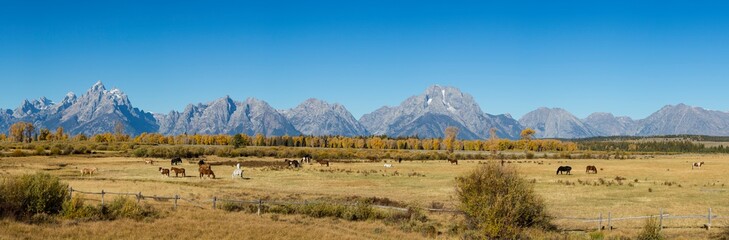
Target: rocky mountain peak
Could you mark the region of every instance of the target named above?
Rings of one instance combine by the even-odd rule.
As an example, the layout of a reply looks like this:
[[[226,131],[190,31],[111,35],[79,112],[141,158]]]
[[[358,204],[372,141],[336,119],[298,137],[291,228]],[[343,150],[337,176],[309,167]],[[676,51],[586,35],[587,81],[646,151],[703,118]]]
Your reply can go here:
[[[105,91],[106,89],[103,83],[99,80],[87,91],[90,92],[98,92]]]
[[[517,137],[519,133],[514,131],[519,125],[515,120],[511,121],[504,115],[495,116],[484,113],[471,95],[463,93],[455,87],[446,87],[438,85],[431,85],[422,94],[408,98],[398,106],[381,108],[372,113],[363,115],[360,121],[372,133],[377,135],[384,134],[391,136],[411,136],[416,135],[422,137],[444,137],[444,129],[449,126],[454,126],[460,128],[459,137],[464,139],[487,138],[491,127],[499,129],[498,133],[503,137],[512,138]]]
[[[303,134],[320,136],[325,135],[362,136],[369,134],[364,126],[354,118],[350,112],[342,104],[330,104],[324,101],[314,98],[310,98],[300,104],[296,107],[292,109],[281,111],[292,124]]]

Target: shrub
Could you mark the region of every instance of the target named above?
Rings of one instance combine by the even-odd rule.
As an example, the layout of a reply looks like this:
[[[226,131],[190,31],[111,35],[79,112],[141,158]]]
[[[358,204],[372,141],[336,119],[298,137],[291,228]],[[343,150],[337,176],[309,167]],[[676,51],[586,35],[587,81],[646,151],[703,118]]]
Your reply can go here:
[[[75,194],[71,199],[64,202],[62,208],[61,215],[66,218],[73,219],[92,220],[96,220],[101,219],[100,210],[89,205],[86,205],[83,199],[80,194]]]
[[[648,218],[645,223],[643,229],[639,234],[636,239],[641,240],[659,240],[664,239],[660,232],[661,229],[656,218]]]
[[[136,201],[124,196],[119,196],[112,201],[109,205],[107,211],[110,219],[123,218],[127,218],[137,220],[141,220],[151,218],[156,218],[158,215],[157,211],[149,205],[145,204],[140,205]]]
[[[495,163],[488,163],[481,166],[467,175],[456,178],[456,192],[461,203],[460,207],[466,215],[468,228],[476,231],[480,238],[493,239],[491,238],[511,239],[520,238],[520,233],[526,228],[533,228],[552,229],[553,227],[550,223],[550,217],[546,214],[545,204],[541,198],[534,193],[533,186],[519,176],[515,169],[511,167],[503,167]]]
[[[60,182],[59,178],[45,173],[38,173],[30,175],[25,175],[15,178],[6,179],[0,187],[0,211],[3,215],[15,217],[17,219],[27,219],[36,214],[42,213],[51,214],[56,214],[61,211],[62,205],[68,194],[68,185],[64,183]]]

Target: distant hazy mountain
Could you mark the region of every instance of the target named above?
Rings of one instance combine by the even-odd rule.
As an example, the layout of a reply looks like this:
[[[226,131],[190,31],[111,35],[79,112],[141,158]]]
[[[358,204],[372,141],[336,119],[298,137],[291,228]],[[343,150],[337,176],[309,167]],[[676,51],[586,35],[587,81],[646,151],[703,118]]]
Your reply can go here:
[[[282,112],[286,117],[294,126],[297,130],[306,135],[322,136],[327,135],[356,136],[365,136],[369,134],[364,126],[358,122],[344,106],[339,104],[329,104],[323,101],[317,99],[311,98],[302,103],[295,108],[283,111]]]
[[[668,105],[644,119],[640,121],[640,127],[637,134],[643,136],[658,135],[681,134],[714,135],[725,136],[729,136],[729,113],[725,112],[708,110],[698,107],[694,107],[683,104],[674,105]]]
[[[410,97],[396,107],[383,107],[371,113],[363,115],[360,120],[370,133],[377,135],[385,134],[389,136],[416,136],[428,138],[437,137],[443,137],[445,128],[449,126],[459,127],[459,138],[468,139],[488,138],[490,129],[495,128],[499,137],[510,138],[517,138],[521,127],[518,122],[507,115],[489,115],[482,111],[471,95],[463,93],[456,88],[435,85],[430,87],[421,95]]]
[[[157,115],[160,127],[159,131],[163,134],[232,134],[241,133],[249,135],[253,135],[261,133],[267,136],[298,135],[301,133],[280,113],[265,102],[254,98],[249,98],[244,102],[236,102],[227,96],[206,104],[188,105],[182,113],[173,111],[166,115]]]
[[[44,128],[55,129],[60,126],[64,128],[67,133],[74,134],[84,133],[88,135],[106,132],[113,132],[117,121],[125,126],[125,132],[134,135],[144,132],[156,132],[158,127],[155,119],[151,114],[133,107],[125,94],[118,89],[106,90],[103,84],[99,81],[83,95],[78,99],[74,93],[68,93],[62,101],[57,104],[43,97],[37,100],[26,100],[12,112],[12,118],[0,116],[0,129],[6,132],[9,125],[18,121],[33,122],[37,129]]]
[[[545,108],[543,107],[526,114],[518,121],[525,127],[533,128],[536,132],[535,137],[540,138],[582,138],[596,136],[597,132],[585,124],[573,115],[565,110],[560,108]]]
[[[610,113],[593,113],[583,120],[584,123],[593,129],[597,130],[596,134],[600,136],[625,136],[636,135],[638,126],[637,122],[632,119],[628,117],[616,117]]]

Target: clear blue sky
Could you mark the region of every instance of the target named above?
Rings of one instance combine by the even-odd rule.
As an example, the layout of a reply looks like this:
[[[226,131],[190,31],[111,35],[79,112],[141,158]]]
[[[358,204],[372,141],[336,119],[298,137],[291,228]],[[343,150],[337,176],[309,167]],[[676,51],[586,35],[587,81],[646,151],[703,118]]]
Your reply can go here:
[[[593,112],[607,112],[641,119],[665,105],[681,103],[724,111],[729,110],[729,6],[721,1],[399,1],[324,1],[319,2],[253,1],[247,3],[219,1],[104,1],[3,1],[0,5],[0,108],[16,108],[23,99],[44,96],[58,102],[69,90],[81,94],[101,79],[108,88],[117,87],[124,91],[136,107],[153,112],[181,110],[189,103],[207,102],[228,95],[237,100],[254,97],[264,100],[279,109],[290,108],[311,97],[345,105],[357,118],[384,105],[393,106],[435,84],[454,86],[474,96],[484,111],[494,114],[510,113],[516,118],[541,106],[561,107],[582,118]]]

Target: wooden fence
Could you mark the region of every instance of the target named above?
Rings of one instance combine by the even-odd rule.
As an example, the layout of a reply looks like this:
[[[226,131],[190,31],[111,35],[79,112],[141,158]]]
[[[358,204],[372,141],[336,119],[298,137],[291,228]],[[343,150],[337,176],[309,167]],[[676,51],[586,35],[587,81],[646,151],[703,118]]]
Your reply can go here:
[[[130,193],[108,192],[103,190],[96,192],[83,191],[69,188],[69,198],[75,193],[81,193],[101,196],[101,205],[105,205],[105,195],[111,195],[132,196],[136,198],[138,203],[142,200],[152,199],[158,201],[166,201],[173,200],[173,209],[178,209],[178,201],[183,201],[189,203],[198,208],[207,208],[204,206],[209,206],[213,209],[218,209],[218,203],[228,203],[249,204],[256,205],[258,215],[262,214],[263,205],[291,205],[324,204],[350,205],[354,206],[360,203],[354,202],[332,201],[278,201],[258,199],[250,200],[224,199],[215,196],[209,200],[204,200],[201,202],[190,199],[183,198],[178,195],[170,196],[144,195],[140,192],[134,193]],[[712,219],[729,219],[728,217],[722,217],[712,213],[712,208],[708,208],[707,214],[685,215],[675,215],[665,214],[662,208],[657,215],[614,217],[610,211],[605,216],[602,212],[594,218],[564,217],[558,217],[554,220],[573,221],[592,224],[597,223],[595,228],[591,227],[587,227],[579,229],[571,229],[576,231],[595,230],[610,230],[614,229],[614,222],[646,219],[649,218],[657,218],[661,229],[666,228],[664,221],[679,219],[705,219],[705,224],[701,225],[681,226],[681,228],[704,228],[708,230],[712,227]],[[462,214],[464,213],[458,210],[439,208],[424,208],[430,212],[439,213]],[[371,207],[396,211],[407,212],[408,208],[397,207],[372,204]]]
[[[171,196],[143,195],[142,192],[132,193],[128,193],[110,192],[102,190],[98,192],[83,191],[71,188],[69,188],[69,198],[71,198],[74,193],[78,193],[96,195],[100,195],[101,206],[104,206],[105,202],[105,196],[109,195],[132,196],[136,198],[138,203],[142,200],[152,199],[157,201],[174,200],[173,205],[174,210],[178,208],[178,201],[184,201],[192,204],[200,208],[204,208],[205,205],[210,206],[214,209],[218,209],[218,204],[227,202],[231,203],[246,204],[253,204],[257,205],[257,213],[260,215],[264,204],[271,205],[296,205],[319,204],[331,204],[355,206],[361,203],[355,202],[333,201],[279,201],[258,199],[250,200],[227,199],[219,198],[215,196],[211,199],[200,202],[192,199],[183,198],[178,195]],[[372,207],[382,209],[405,212],[409,211],[408,208],[371,204],[368,205]],[[438,208],[425,208],[424,210],[431,212],[454,213],[460,213],[462,211]]]
[[[614,229],[614,222],[646,219],[651,218],[656,218],[660,229],[669,228],[664,223],[664,221],[679,219],[704,219],[705,223],[702,225],[680,226],[674,228],[704,228],[708,231],[712,226],[712,220],[717,219],[729,219],[729,218],[716,215],[712,213],[712,208],[709,207],[706,214],[685,215],[675,215],[665,214],[662,207],[657,215],[634,216],[620,217],[613,217],[610,211],[605,217],[602,212],[595,218],[587,218],[559,217],[555,220],[560,220],[577,221],[585,223],[597,223],[596,228],[590,229],[576,229],[579,230],[610,230]],[[628,227],[631,228],[642,228],[642,224],[634,227]]]

